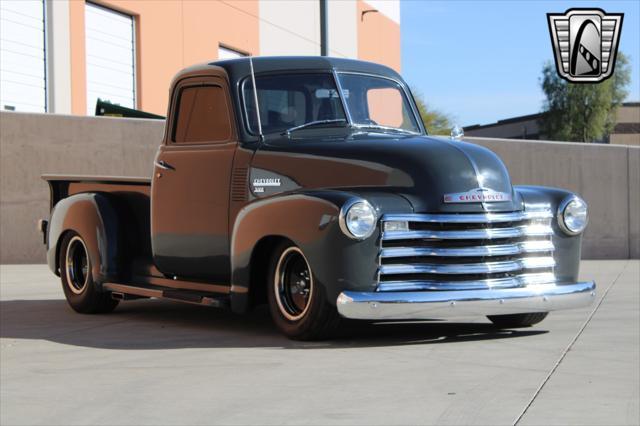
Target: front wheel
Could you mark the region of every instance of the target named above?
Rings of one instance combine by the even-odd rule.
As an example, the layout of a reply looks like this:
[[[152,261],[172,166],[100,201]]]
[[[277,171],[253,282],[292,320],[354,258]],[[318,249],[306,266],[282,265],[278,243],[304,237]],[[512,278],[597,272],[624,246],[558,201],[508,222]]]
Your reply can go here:
[[[111,312],[118,305],[118,301],[111,298],[109,293],[101,292],[92,275],[92,265],[85,241],[80,235],[74,232],[70,232],[65,235],[60,248],[59,265],[63,290],[68,303],[76,312],[90,314]]]
[[[300,248],[289,243],[282,243],[275,248],[270,264],[268,279],[268,299],[271,315],[276,325],[283,334],[290,338],[298,340],[315,340],[329,337],[337,329],[340,319],[336,309],[328,303],[323,286],[317,282],[308,261]]]
[[[535,313],[517,314],[488,316],[488,319],[494,323],[497,326],[501,328],[512,328],[527,327],[539,323],[547,317],[548,312],[539,312]]]

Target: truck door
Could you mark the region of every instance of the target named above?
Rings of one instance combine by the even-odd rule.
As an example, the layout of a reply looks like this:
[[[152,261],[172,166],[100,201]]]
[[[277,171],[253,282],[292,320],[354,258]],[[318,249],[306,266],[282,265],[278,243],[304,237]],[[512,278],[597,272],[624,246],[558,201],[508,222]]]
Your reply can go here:
[[[216,77],[190,77],[177,84],[173,92],[171,114],[168,118],[165,140],[156,157],[152,184],[151,231],[154,262],[157,268],[165,274],[220,283],[228,283],[230,278],[229,237],[228,233],[230,177],[237,140],[227,83],[225,79]]]

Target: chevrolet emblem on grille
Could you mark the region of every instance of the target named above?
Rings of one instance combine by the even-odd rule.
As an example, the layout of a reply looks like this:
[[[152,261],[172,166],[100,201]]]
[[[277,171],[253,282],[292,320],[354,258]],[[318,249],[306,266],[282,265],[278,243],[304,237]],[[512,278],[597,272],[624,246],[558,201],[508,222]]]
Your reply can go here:
[[[477,203],[481,202],[485,203],[492,202],[502,202],[511,200],[511,194],[509,193],[500,192],[487,188],[476,188],[466,192],[445,194],[444,197],[444,203]]]

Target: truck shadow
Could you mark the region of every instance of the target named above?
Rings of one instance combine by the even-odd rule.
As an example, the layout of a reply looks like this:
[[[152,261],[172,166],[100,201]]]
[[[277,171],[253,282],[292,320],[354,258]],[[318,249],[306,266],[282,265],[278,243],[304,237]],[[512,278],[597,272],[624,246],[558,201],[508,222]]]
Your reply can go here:
[[[73,312],[64,300],[10,300],[0,302],[0,337],[4,339],[21,339],[42,340],[82,347],[125,350],[131,349],[142,350],[190,348],[239,348],[265,347],[289,349],[319,349],[377,347],[423,344],[441,344],[523,337],[547,333],[544,329],[501,330],[488,323],[421,322],[385,323],[348,322],[335,339],[318,342],[297,342],[289,340],[280,334],[273,324],[266,307],[262,307],[247,315],[237,315],[227,311],[160,301],[134,301],[123,303],[110,315],[83,315]]]

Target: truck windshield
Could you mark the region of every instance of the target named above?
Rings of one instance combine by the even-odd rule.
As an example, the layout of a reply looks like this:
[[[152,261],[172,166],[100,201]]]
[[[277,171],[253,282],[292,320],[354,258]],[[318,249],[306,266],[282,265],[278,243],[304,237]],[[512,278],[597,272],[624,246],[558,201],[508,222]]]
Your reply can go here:
[[[333,75],[329,73],[303,73],[256,76],[256,83],[262,129],[264,134],[281,133],[298,129],[325,127],[344,127],[347,122],[354,127],[411,133],[421,132],[405,93],[397,82],[386,78],[359,74],[338,73],[343,98],[341,100]],[[251,79],[247,79],[243,86],[243,94],[249,130],[255,134],[259,133]],[[343,106],[343,100],[349,110],[347,115]]]
[[[280,132],[312,122],[327,121],[327,126],[336,125],[346,121],[346,116],[335,85],[333,75],[328,73],[296,74],[261,76],[256,77],[256,83],[262,129],[265,134]],[[257,134],[258,130],[252,83],[249,78],[244,85],[244,98],[250,131]]]
[[[396,81],[381,77],[367,75],[343,73],[337,73],[353,126],[361,127],[403,131],[413,133],[420,133],[420,129],[404,91]]]

